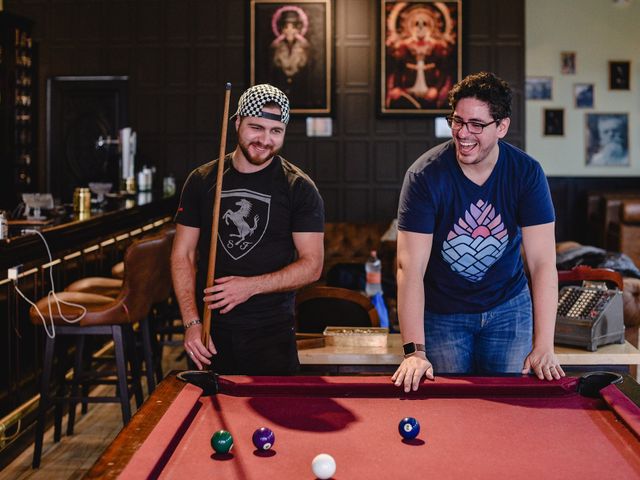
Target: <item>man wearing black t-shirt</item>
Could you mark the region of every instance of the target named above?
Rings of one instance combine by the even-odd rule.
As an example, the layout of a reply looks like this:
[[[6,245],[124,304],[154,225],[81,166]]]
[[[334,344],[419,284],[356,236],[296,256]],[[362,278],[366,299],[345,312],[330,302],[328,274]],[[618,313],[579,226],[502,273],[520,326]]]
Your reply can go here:
[[[177,227],[172,256],[172,271],[174,287],[185,326],[185,349],[199,370],[210,364],[216,373],[266,375],[295,373],[299,369],[294,330],[294,290],[318,279],[322,270],[324,213],[323,202],[312,180],[299,169],[278,155],[283,143],[289,116],[289,101],[284,93],[269,84],[252,86],[240,98],[235,118],[239,146],[225,157],[220,208],[214,285],[206,289],[213,207],[218,159],[203,165],[191,172],[184,186],[176,218]],[[203,307],[212,309],[211,335],[208,346],[201,343]]]

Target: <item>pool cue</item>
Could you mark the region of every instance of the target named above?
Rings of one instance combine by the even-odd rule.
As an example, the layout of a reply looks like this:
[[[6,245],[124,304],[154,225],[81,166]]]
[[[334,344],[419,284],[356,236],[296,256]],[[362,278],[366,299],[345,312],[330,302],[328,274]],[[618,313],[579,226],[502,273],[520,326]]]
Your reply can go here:
[[[215,267],[217,248],[218,224],[221,192],[224,169],[224,159],[225,155],[229,110],[231,87],[231,83],[227,82],[225,88],[224,109],[223,114],[220,145],[218,160],[216,187],[214,196],[210,245],[209,252],[209,257],[206,287],[214,286]],[[210,335],[211,316],[212,312],[205,303],[204,308],[202,338],[203,345],[207,348]]]

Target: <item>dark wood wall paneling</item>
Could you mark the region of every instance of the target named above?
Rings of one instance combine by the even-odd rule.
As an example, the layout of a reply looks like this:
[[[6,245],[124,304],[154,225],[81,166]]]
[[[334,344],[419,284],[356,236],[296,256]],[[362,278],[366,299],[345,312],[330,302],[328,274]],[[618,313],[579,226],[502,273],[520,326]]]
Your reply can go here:
[[[157,180],[170,172],[182,181],[192,168],[217,156],[225,81],[233,82],[232,110],[247,83],[246,52],[248,0],[5,0],[5,9],[35,20],[34,36],[40,47],[40,113],[44,112],[46,78],[61,75],[128,75],[130,79],[130,123],[139,135],[137,165],[152,164],[158,168]],[[326,204],[328,221],[387,221],[395,216],[404,171],[421,153],[440,142],[435,138],[432,118],[380,118],[376,115],[379,18],[377,0],[340,0],[334,2],[335,70],[334,95],[334,135],[330,138],[306,138],[304,119],[291,120],[283,154],[310,174],[318,184]],[[524,0],[464,0],[463,5],[463,74],[488,69],[507,79],[514,89],[513,116],[508,141],[524,148],[525,124],[523,87],[525,74]],[[618,179],[550,178],[558,216],[558,239],[587,240],[585,218],[586,191],[615,189]],[[45,116],[40,114],[39,143],[40,178],[44,178]],[[230,127],[228,149],[235,147],[234,132]],[[628,184],[638,179],[624,179]]]
[[[144,164],[157,166],[157,183],[170,172],[182,181],[192,168],[216,157],[219,144],[219,130],[225,81],[232,81],[237,95],[245,86],[244,62],[245,54],[245,2],[240,0],[230,1],[208,0],[6,0],[4,9],[35,20],[34,38],[42,49],[40,60],[40,111],[44,113],[46,102],[46,78],[57,76],[129,75],[129,117],[131,126],[138,132],[137,169]],[[39,130],[40,147],[38,156],[41,178],[45,173],[45,116],[41,115]]]
[[[498,0],[471,0],[464,3],[465,13],[463,26],[465,39],[463,56],[466,60],[466,74],[483,70],[494,72],[509,83],[513,91],[512,116],[507,141],[520,148],[524,148],[525,130],[524,90],[525,68],[525,48],[524,1]]]
[[[63,75],[128,75],[130,79],[130,124],[138,133],[137,165],[152,164],[158,168],[157,180],[170,172],[182,181],[192,168],[215,157],[218,149],[224,87],[226,80],[233,83],[232,105],[246,86],[246,49],[248,0],[5,0],[6,9],[36,21],[34,36],[41,48],[41,112],[44,108],[46,77]],[[306,138],[304,118],[296,118],[290,124],[283,154],[310,174],[318,185],[325,200],[327,219],[333,221],[386,221],[395,217],[399,192],[406,168],[423,152],[441,141],[434,137],[433,118],[380,118],[376,116],[379,2],[372,0],[339,0],[334,3],[335,68],[334,135],[330,138]],[[517,87],[520,104],[524,72],[523,25],[524,1],[503,1],[476,0],[464,2],[464,36],[466,40],[463,73],[484,69],[494,70]],[[509,140],[523,145],[522,105],[516,105],[517,118]],[[41,115],[39,160],[45,158],[44,119]],[[227,149],[235,147],[234,132],[230,130]]]

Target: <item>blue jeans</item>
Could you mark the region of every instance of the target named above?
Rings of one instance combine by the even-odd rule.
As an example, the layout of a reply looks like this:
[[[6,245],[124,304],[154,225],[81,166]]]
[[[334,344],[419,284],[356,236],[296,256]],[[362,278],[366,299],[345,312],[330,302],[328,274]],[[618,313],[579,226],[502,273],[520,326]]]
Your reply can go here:
[[[479,374],[520,373],[526,357],[532,349],[532,306],[529,290],[526,286],[522,292],[506,302],[486,312],[471,314],[441,314],[425,311],[425,339],[427,359],[433,364],[435,374],[460,373]]]

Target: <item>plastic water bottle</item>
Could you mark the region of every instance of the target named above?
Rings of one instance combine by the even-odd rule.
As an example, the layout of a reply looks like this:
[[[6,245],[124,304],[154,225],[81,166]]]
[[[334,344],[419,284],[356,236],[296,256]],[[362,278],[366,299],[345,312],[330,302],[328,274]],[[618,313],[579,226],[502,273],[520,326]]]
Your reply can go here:
[[[390,328],[388,311],[381,291],[371,297],[372,303],[376,309],[379,319],[379,324],[381,328]]]
[[[372,250],[365,264],[366,282],[365,292],[368,297],[373,297],[377,294],[382,292],[381,277],[382,279],[381,262],[377,255],[377,250]]]
[[[382,277],[381,266],[381,262],[377,255],[376,251],[372,250],[368,259],[365,265],[366,279],[366,286],[365,288],[366,294],[371,300],[378,313],[380,323],[380,327],[385,328],[389,327],[388,313],[383,296],[381,281]]]

